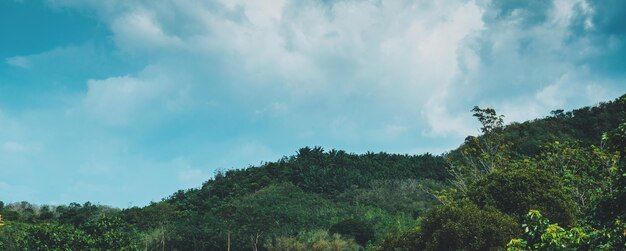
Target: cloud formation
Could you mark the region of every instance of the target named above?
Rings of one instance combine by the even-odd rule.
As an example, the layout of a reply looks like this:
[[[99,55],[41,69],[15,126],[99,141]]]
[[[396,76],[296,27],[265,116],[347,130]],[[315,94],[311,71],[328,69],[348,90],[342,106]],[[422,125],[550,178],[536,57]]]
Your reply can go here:
[[[366,2],[340,1],[332,4],[279,1],[231,2],[201,4],[191,1],[136,2],[113,6],[109,3],[91,2],[56,1],[57,4],[90,9],[98,13],[109,26],[118,49],[122,52],[147,58],[159,65],[150,65],[165,74],[172,71],[171,66],[183,60],[197,60],[201,66],[191,71],[192,75],[203,76],[203,68],[220,68],[217,83],[192,83],[194,89],[204,90],[203,85],[222,85],[237,99],[249,99],[250,95],[262,93],[264,97],[254,97],[249,105],[267,107],[279,102],[290,111],[298,111],[301,106],[320,105],[325,113],[339,108],[338,113],[329,115],[339,117],[352,110],[340,110],[354,101],[372,105],[362,108],[374,111],[384,120],[390,110],[404,110],[411,119],[405,123],[416,123],[421,114],[426,114],[432,129],[444,134],[451,132],[460,135],[467,132],[456,128],[442,129],[429,114],[432,107],[425,107],[426,102],[432,104],[437,112],[446,107],[446,100],[441,100],[459,77],[463,68],[468,71],[477,66],[477,56],[465,43],[483,28],[482,11],[475,2],[451,1],[437,3],[415,2]],[[96,95],[97,90],[90,88],[88,96]],[[361,122],[370,118],[355,118]],[[132,102],[140,102],[140,97]],[[380,125],[381,129],[390,125]],[[94,87],[96,82],[89,83]]]
[[[475,105],[494,107],[510,121],[519,121],[544,116],[554,109],[570,109],[613,98],[624,91],[626,47],[623,1],[559,0],[547,1],[461,0],[427,1],[305,1],[279,0],[240,1],[236,0],[211,1],[171,0],[151,1],[47,0],[45,6],[56,13],[77,13],[91,19],[106,32],[95,32],[91,38],[33,54],[16,54],[4,59],[5,67],[0,69],[0,109],[1,121],[12,121],[14,138],[0,132],[0,143],[5,144],[4,149],[20,149],[16,144],[39,142],[42,150],[33,154],[51,164],[50,169],[68,174],[63,180],[77,188],[92,191],[108,201],[125,206],[129,198],[111,199],[115,195],[107,195],[106,180],[120,187],[110,191],[118,191],[165,180],[159,173],[179,178],[172,186],[153,194],[133,195],[135,200],[162,197],[176,187],[188,187],[194,176],[210,175],[213,171],[273,160],[308,144],[360,152],[381,150],[395,152],[440,151],[456,147],[466,135],[479,132],[469,110]],[[0,160],[35,171],[41,163],[4,155]],[[138,174],[152,178],[139,185],[132,177]],[[59,188],[67,199],[75,192],[70,188]],[[69,176],[70,170],[80,172],[80,177]],[[57,157],[70,154],[75,157],[63,160]],[[19,94],[12,97],[1,90]]]
[[[460,137],[468,133],[468,117],[461,114],[466,113],[467,105],[482,99],[485,92],[493,92],[502,99],[523,94],[531,98],[549,86],[596,65],[587,61],[607,52],[601,44],[597,46],[593,39],[605,39],[606,34],[598,34],[598,30],[612,30],[612,20],[599,19],[595,16],[603,13],[602,5],[585,1],[556,1],[521,2],[499,1],[443,1],[435,3],[424,1],[376,1],[372,2],[350,1],[300,3],[293,1],[215,1],[203,3],[192,1],[139,1],[120,3],[93,1],[52,1],[59,5],[79,8],[94,12],[108,25],[118,50],[129,55],[146,58],[157,71],[165,75],[177,70],[174,66],[183,61],[195,61],[198,65],[186,73],[198,77],[187,87],[200,92],[217,86],[231,98],[249,100],[249,106],[271,107],[279,102],[286,111],[297,112],[303,107],[316,105],[329,115],[328,124],[352,110],[341,110],[357,101],[385,121],[390,111],[406,112],[405,126],[414,127],[426,121],[428,128],[422,131],[427,135]],[[524,116],[512,115],[523,120],[537,116],[563,103],[539,102],[538,112]],[[213,82],[202,81],[206,71],[211,71]],[[573,79],[594,79],[598,77],[591,73]],[[351,115],[357,124],[370,119]],[[88,95],[99,95],[91,87]],[[499,105],[502,100],[484,105]],[[141,102],[141,96],[132,102]],[[381,129],[390,125],[379,125]]]

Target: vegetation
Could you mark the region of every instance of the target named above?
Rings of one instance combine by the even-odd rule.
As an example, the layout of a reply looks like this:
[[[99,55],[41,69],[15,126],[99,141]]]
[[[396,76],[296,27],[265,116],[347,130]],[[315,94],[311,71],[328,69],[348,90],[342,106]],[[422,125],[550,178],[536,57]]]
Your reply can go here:
[[[472,111],[482,125],[481,136],[467,138],[459,148],[441,156],[376,153],[354,154],[339,150],[325,150],[319,147],[299,149],[293,156],[247,168],[219,172],[199,188],[176,192],[169,197],[144,207],[117,209],[89,203],[54,206],[20,202],[0,205],[0,250],[365,250],[626,250],[626,164],[624,160],[626,145],[626,94],[617,100],[568,112],[557,110],[547,117],[526,122],[504,125],[502,116],[492,109],[475,107]]]

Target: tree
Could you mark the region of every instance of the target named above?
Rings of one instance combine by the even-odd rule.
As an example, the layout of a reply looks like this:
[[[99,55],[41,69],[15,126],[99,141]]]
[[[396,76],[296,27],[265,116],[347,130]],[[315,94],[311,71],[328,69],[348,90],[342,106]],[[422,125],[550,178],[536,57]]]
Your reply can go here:
[[[290,183],[281,183],[264,188],[253,194],[242,197],[232,202],[234,212],[232,216],[233,224],[241,234],[243,236],[247,236],[249,243],[254,251],[258,250],[258,245],[264,243],[262,239],[266,237],[270,238],[283,235],[291,235],[297,233],[300,229],[311,228],[326,228],[330,226],[330,222],[336,213],[332,207],[330,202],[318,196],[304,193],[302,190]]]
[[[373,226],[367,222],[363,220],[359,219],[348,219],[335,224],[329,229],[329,234],[339,234],[345,237],[352,237],[361,246],[365,247],[368,242],[374,239],[375,235]]]
[[[93,248],[99,250],[135,250],[139,249],[140,237],[139,233],[129,225],[121,220],[119,217],[112,217],[102,216],[96,221],[88,223],[85,227],[85,232],[90,235],[93,241]]]
[[[504,127],[503,120],[504,115],[498,115],[494,109],[490,108],[486,108],[482,109],[476,106],[472,110],[473,116],[477,118],[482,125],[481,130],[481,135],[477,137],[469,136],[466,138],[464,144],[456,151],[448,155],[449,162],[449,171],[452,176],[452,182],[460,192],[464,194],[468,191],[468,185],[482,175],[491,173],[505,165],[510,161],[513,153],[510,150],[510,145],[505,142],[503,132]]]
[[[588,226],[582,226],[565,229],[558,224],[549,222],[550,220],[542,216],[540,212],[536,210],[530,210],[525,217],[522,226],[525,232],[518,238],[512,239],[507,245],[507,251],[513,251],[536,250],[540,251],[555,250],[624,250],[625,246],[614,241],[623,236],[623,230],[626,225],[621,226],[621,231],[603,231],[592,228]]]
[[[270,251],[306,251],[310,250],[315,251],[354,251],[361,250],[360,246],[350,239],[345,239],[338,234],[329,235],[328,231],[322,230],[314,230],[310,231],[303,231],[299,233],[294,237],[288,236],[280,236],[272,240],[266,242],[264,246]]]
[[[92,243],[91,239],[85,232],[70,225],[63,225],[51,223],[43,223],[41,224],[31,224],[26,226],[24,230],[25,236],[22,243],[17,245],[22,247],[19,249],[30,250],[89,250]]]
[[[498,249],[505,246],[510,239],[518,234],[519,230],[517,225],[514,219],[496,210],[483,210],[471,203],[464,203],[460,205],[448,205],[436,208],[427,215],[422,222],[421,227],[420,241],[417,250],[491,250]]]
[[[624,202],[626,201],[626,161],[623,156],[626,152],[626,122],[624,122],[616,128],[604,134],[603,141],[607,149],[615,151],[613,155],[616,163],[611,169],[608,179],[609,186],[604,189],[602,194],[594,199],[591,214],[591,224],[609,234],[611,238],[608,238],[609,245],[618,249],[626,249],[626,206]],[[622,96],[622,101],[626,104],[626,96]]]
[[[39,211],[38,220],[43,221],[49,221],[53,219],[54,218],[54,214],[52,210],[51,212],[50,206],[44,205],[46,206],[42,206]]]
[[[62,224],[70,224],[75,227],[79,227],[85,224],[89,221],[97,218],[98,210],[98,206],[94,205],[89,202],[85,202],[83,205],[76,203],[71,203],[67,206],[59,206],[55,209],[59,214],[59,222]]]
[[[449,204],[438,207],[430,211],[424,218],[421,223],[419,228],[413,229],[401,234],[388,236],[377,249],[380,250],[427,250],[498,250],[504,248],[511,238],[515,237],[520,231],[518,226],[513,218],[496,210],[484,210],[471,203],[466,202],[462,202],[457,204]]]
[[[521,220],[525,213],[532,209],[538,209],[546,214],[548,217],[565,226],[575,223],[575,204],[570,196],[564,188],[559,178],[544,170],[534,168],[528,163],[521,163],[519,167],[514,167],[497,171],[483,177],[471,185],[467,196],[480,207],[494,207],[507,214]]]

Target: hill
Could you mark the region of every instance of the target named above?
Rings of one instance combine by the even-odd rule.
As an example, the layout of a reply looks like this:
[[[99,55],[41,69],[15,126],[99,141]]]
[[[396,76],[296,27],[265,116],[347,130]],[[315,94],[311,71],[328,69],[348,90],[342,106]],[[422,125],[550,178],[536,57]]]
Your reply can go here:
[[[0,249],[13,250],[65,249],[166,250],[360,250],[473,250],[504,249],[507,245],[512,250],[548,250],[555,245],[563,248],[616,250],[626,247],[626,205],[626,177],[624,158],[626,131],[626,94],[616,100],[567,112],[560,110],[554,111],[548,117],[503,126],[502,119],[493,109],[475,107],[473,113],[483,125],[481,136],[467,138],[461,146],[441,156],[376,153],[354,154],[339,150],[325,150],[319,147],[299,149],[295,155],[257,166],[221,172],[198,188],[179,191],[159,202],[140,208],[115,209],[88,203],[54,207],[32,205],[26,202],[8,205],[0,204],[0,213],[7,221],[0,231]]]

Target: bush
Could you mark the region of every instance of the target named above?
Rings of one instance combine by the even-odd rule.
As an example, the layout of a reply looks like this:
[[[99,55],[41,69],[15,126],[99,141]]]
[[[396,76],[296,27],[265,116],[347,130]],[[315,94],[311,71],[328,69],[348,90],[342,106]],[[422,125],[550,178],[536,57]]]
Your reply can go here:
[[[268,251],[303,251],[307,250],[318,251],[356,251],[361,249],[352,239],[344,239],[338,234],[329,235],[328,231],[322,230],[314,230],[312,231],[300,232],[296,237],[282,236],[278,237],[271,241],[266,242],[264,246]]]
[[[417,247],[421,240],[421,232],[419,228],[413,228],[413,229],[397,234],[392,234],[387,236],[383,239],[375,250],[380,251],[408,251],[413,250]]]
[[[481,209],[475,204],[465,202],[457,205],[447,205],[436,208],[432,210],[426,215],[421,224],[420,229],[414,229],[398,235],[392,235],[383,240],[377,250],[490,250],[499,250],[504,248],[511,239],[521,232],[517,224],[513,218],[496,210],[485,210]]]
[[[471,203],[463,203],[460,205],[448,205],[437,208],[428,213],[422,222],[420,239],[417,246],[417,250],[494,250],[504,248],[509,240],[520,232],[518,225],[513,218],[502,213],[496,210],[483,210]]]
[[[88,235],[83,231],[75,228],[72,226],[47,223],[41,224],[31,224],[13,223],[2,228],[2,233],[0,233],[0,249],[3,250],[89,250],[92,242]]]
[[[469,198],[478,205],[482,207],[494,207],[505,213],[514,217],[520,221],[527,212],[531,209],[540,210],[546,217],[563,226],[568,226],[573,224],[575,220],[575,204],[571,197],[561,183],[558,177],[544,170],[533,168],[517,168],[511,169],[499,170],[485,176],[470,186],[468,193]]]
[[[340,222],[332,226],[329,230],[330,234],[339,234],[346,237],[350,237],[354,238],[357,243],[362,246],[365,247],[368,241],[373,240],[375,235],[373,227],[368,223],[362,220],[354,219],[349,219]]]

